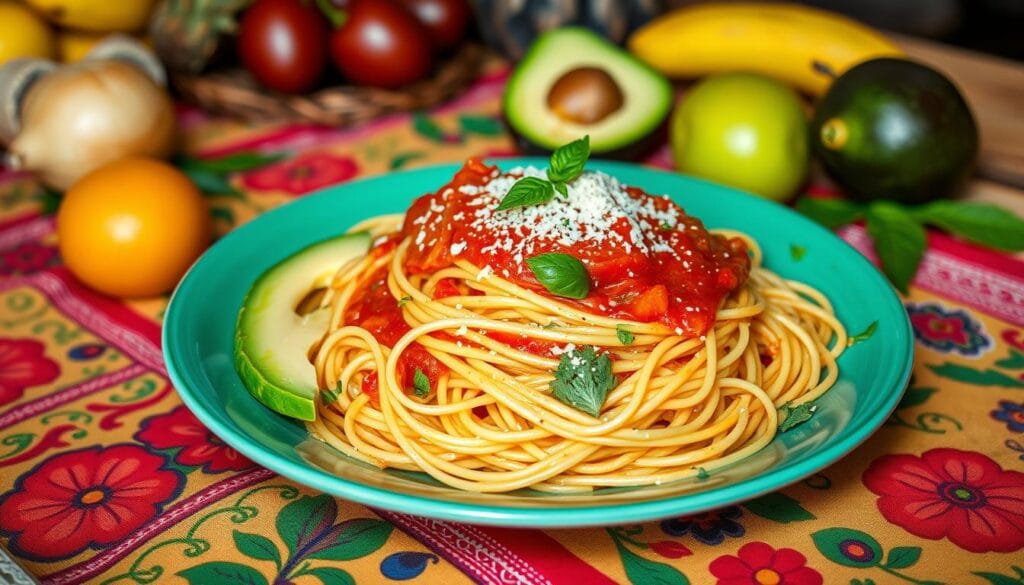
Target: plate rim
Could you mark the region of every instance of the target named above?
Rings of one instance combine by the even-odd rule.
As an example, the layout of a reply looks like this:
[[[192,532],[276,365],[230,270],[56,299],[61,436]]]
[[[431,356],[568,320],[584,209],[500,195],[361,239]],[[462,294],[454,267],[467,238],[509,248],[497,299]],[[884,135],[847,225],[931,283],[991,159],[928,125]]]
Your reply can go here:
[[[254,462],[306,487],[367,506],[442,520],[482,525],[527,528],[579,528],[651,521],[733,505],[776,491],[801,480],[842,459],[874,434],[895,409],[907,386],[913,368],[914,346],[913,330],[902,302],[878,270],[858,251],[832,232],[783,205],[734,188],[691,176],[632,163],[599,160],[592,167],[614,174],[615,168],[667,175],[672,179],[729,191],[755,199],[755,205],[766,203],[773,212],[794,216],[821,235],[854,252],[861,269],[882,285],[887,302],[899,305],[902,317],[900,331],[907,342],[899,347],[902,366],[878,409],[863,424],[801,461],[787,465],[770,467],[745,480],[706,490],[659,497],[648,500],[575,506],[569,508],[501,506],[486,503],[439,500],[424,495],[397,492],[332,475],[324,470],[293,462],[249,437],[244,431],[222,423],[212,412],[208,412],[182,374],[174,352],[173,324],[192,282],[190,278],[211,249],[259,228],[260,223],[272,221],[275,212],[294,204],[335,196],[335,191],[356,188],[366,182],[402,175],[458,170],[462,163],[444,163],[362,177],[357,180],[329,186],[278,206],[233,229],[211,246],[187,271],[171,296],[161,328],[161,345],[168,376],[182,401],[204,425],[226,443]],[[546,165],[548,159],[537,157],[493,158],[494,163],[506,168],[519,165]],[[614,519],[609,521],[609,510],[614,510]],[[334,480],[324,484],[323,475]]]

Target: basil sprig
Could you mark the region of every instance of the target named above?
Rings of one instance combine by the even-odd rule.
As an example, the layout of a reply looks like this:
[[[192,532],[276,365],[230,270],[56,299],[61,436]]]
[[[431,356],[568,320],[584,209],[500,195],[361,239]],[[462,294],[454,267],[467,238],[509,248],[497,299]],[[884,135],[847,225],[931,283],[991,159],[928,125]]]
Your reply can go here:
[[[558,366],[554,373],[555,378],[551,383],[552,395],[560,401],[594,417],[598,417],[609,391],[617,385],[617,378],[612,373],[612,362],[607,354],[598,355],[591,345],[580,350],[567,352],[562,355]]]
[[[551,293],[558,296],[575,299],[583,299],[588,295],[591,285],[589,274],[581,261],[575,257],[568,254],[551,252],[538,255],[526,259],[527,264],[539,282]]]
[[[589,136],[585,136],[558,148],[551,154],[547,176],[547,180],[536,177],[523,177],[515,183],[497,207],[498,211],[519,207],[536,205],[548,202],[553,198],[556,191],[564,197],[568,197],[567,183],[575,179],[582,173],[590,154]]]
[[[906,294],[928,244],[923,225],[932,225],[974,243],[1005,251],[1024,251],[1024,220],[1008,210],[988,203],[942,200],[916,206],[908,206],[889,201],[875,201],[868,204],[841,199],[804,198],[797,202],[795,209],[832,230],[864,218],[868,234],[872,239],[883,271],[898,290]]]

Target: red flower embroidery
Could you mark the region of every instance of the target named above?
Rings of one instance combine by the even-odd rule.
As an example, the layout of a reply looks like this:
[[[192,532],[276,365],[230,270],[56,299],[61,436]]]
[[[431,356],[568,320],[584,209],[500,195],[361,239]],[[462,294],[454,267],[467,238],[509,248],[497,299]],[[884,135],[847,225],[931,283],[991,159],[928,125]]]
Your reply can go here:
[[[21,398],[27,387],[49,383],[59,375],[60,369],[58,364],[44,355],[45,346],[41,342],[31,339],[18,339],[0,338],[0,406],[10,403]]]
[[[0,273],[6,274],[19,273],[31,273],[36,272],[48,266],[57,256],[56,248],[43,245],[38,242],[26,242],[0,253]]]
[[[710,564],[709,571],[718,578],[717,585],[821,585],[823,581],[822,575],[812,568],[805,566],[806,558],[798,551],[788,548],[774,549],[764,542],[750,542],[739,549],[738,556],[725,555],[717,558]]]
[[[9,548],[18,555],[35,560],[48,561],[72,557],[89,547],[99,549],[118,542],[141,527],[158,513],[163,505],[178,494],[182,485],[180,473],[163,469],[165,460],[135,445],[116,445],[108,448],[94,447],[63,453],[45,461],[19,479],[13,490],[0,501],[0,532],[9,536]]]
[[[649,548],[657,554],[662,557],[674,559],[692,555],[692,551],[687,547],[675,541],[666,540],[649,543]]]
[[[146,419],[141,426],[141,430],[135,435],[136,439],[156,449],[181,449],[174,457],[176,463],[188,466],[203,466],[203,470],[208,473],[215,473],[230,470],[240,470],[252,467],[253,463],[214,435],[184,406],[179,406],[169,413]]]
[[[933,449],[918,457],[904,454],[884,456],[874,461],[864,473],[863,482],[872,491],[880,496],[876,505],[887,520],[920,537],[936,540],[946,538],[966,550],[974,552],[1009,552],[1024,548],[1024,473],[1003,470],[996,462],[982,454],[951,449]]]
[[[359,168],[351,157],[340,157],[325,153],[311,153],[293,159],[268,166],[243,176],[243,185],[256,190],[284,190],[296,196],[330,185],[348,180],[356,176]]]

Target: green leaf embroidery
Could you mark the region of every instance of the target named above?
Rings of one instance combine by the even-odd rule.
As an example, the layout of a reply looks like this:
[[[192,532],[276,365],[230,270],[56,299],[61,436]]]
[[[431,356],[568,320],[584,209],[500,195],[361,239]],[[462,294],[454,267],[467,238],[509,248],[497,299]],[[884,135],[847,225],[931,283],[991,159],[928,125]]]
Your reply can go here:
[[[812,417],[818,407],[806,402],[793,407],[784,404],[779,410],[779,431],[784,433],[799,425],[804,423]]]
[[[582,173],[590,154],[589,135],[581,138],[559,147],[551,155],[549,168],[547,172],[548,179],[554,182],[567,182],[573,180]]]
[[[926,249],[926,234],[924,228],[903,208],[893,203],[885,201],[875,201],[867,211],[867,232],[871,237],[883,271],[897,289],[906,294]]]
[[[1024,382],[993,369],[979,370],[950,362],[946,362],[940,365],[928,365],[927,367],[940,376],[980,386],[998,386],[1012,388],[1024,388]]]
[[[496,210],[500,211],[517,207],[530,206],[545,203],[551,200],[554,195],[554,186],[548,181],[535,177],[524,177],[516,182],[502,200]]]
[[[555,377],[550,386],[554,397],[564,403],[597,418],[609,390],[617,384],[617,379],[612,373],[612,364],[607,354],[598,355],[591,345],[579,350],[574,350],[563,353],[558,366],[554,373]]]
[[[881,562],[883,553],[881,545],[870,535],[861,531],[847,528],[836,527],[819,531],[812,534],[812,540],[821,554],[833,562],[844,566],[861,568],[877,566]],[[852,555],[854,547],[858,554]]]
[[[404,307],[405,304],[411,301],[412,301],[412,297],[407,295],[398,300],[397,305],[399,308]]]
[[[847,343],[848,347],[867,340],[871,338],[876,331],[878,326],[878,321],[876,320],[871,323],[861,332],[848,338]]]
[[[360,558],[370,554],[381,548],[385,544],[393,529],[392,525],[386,521],[369,518],[359,518],[345,521],[333,527],[324,540],[333,538],[333,543],[325,546],[308,555],[310,559],[345,561]]]
[[[915,215],[922,221],[936,226],[970,241],[989,247],[1007,251],[1024,251],[1024,220],[1008,210],[992,204],[975,202],[940,200],[928,204],[915,211]]]
[[[356,585],[354,578],[347,572],[341,569],[330,567],[320,567],[308,570],[305,574],[316,576],[324,585]]]
[[[992,585],[1024,585],[1024,569],[1013,565],[1012,569],[1017,573],[1017,577],[990,572],[973,572],[973,574],[987,580]]]
[[[835,229],[853,222],[861,218],[863,214],[863,206],[857,203],[843,199],[833,198],[828,199],[805,197],[797,201],[795,208],[799,212],[817,222],[831,229]]]
[[[794,244],[790,244],[790,250],[791,256],[794,261],[800,261],[804,257],[806,253],[806,249],[802,246]]]
[[[619,323],[616,327],[616,334],[618,339],[620,343],[624,345],[628,345],[632,344],[635,338],[633,334],[626,328],[627,326]]]
[[[1024,354],[1010,347],[1010,353],[1008,357],[999,360],[995,362],[995,365],[1007,369],[1024,369]]]
[[[411,151],[413,152],[408,152],[397,154],[393,157],[389,163],[390,170],[397,170],[405,167],[409,163],[413,161],[427,156],[427,153],[419,151]]]
[[[276,519],[277,532],[289,550],[289,557],[294,555],[300,543],[307,542],[320,532],[330,527],[337,513],[337,507],[332,497],[325,495],[303,496],[282,508]]]
[[[446,136],[442,128],[422,112],[415,112],[412,117],[412,125],[415,132],[424,137],[434,142],[442,143],[446,141]]]
[[[215,173],[224,174],[234,172],[250,170],[266,166],[279,161],[284,158],[284,154],[280,153],[270,154],[264,154],[250,151],[214,158],[190,158],[185,160],[190,164],[204,168]]]
[[[904,409],[920,405],[927,401],[937,390],[933,388],[908,388],[897,407],[899,409]]]
[[[195,166],[185,163],[180,168],[186,175],[196,186],[200,191],[207,195],[226,195],[238,197],[243,197],[242,193],[232,185],[226,175],[215,172],[201,166]]]
[[[277,546],[268,538],[259,534],[249,533],[233,530],[233,537],[236,548],[241,552],[247,556],[259,560],[269,560],[274,562],[279,570],[281,567],[281,558]]]
[[[416,397],[425,398],[429,395],[431,389],[430,386],[430,380],[421,369],[416,368],[414,375],[414,390]]]
[[[888,557],[884,566],[890,569],[900,569],[912,566],[918,562],[922,551],[921,547],[895,547],[889,551]]]
[[[704,481],[711,477],[709,473],[704,467],[699,467],[697,477],[700,481]]]
[[[814,515],[801,506],[798,501],[781,492],[774,492],[747,502],[744,506],[753,514],[784,524],[815,519]]]
[[[202,564],[181,571],[176,574],[187,580],[190,585],[267,585],[267,580],[259,570],[239,563],[215,561]]]
[[[223,221],[232,226],[235,224],[235,217],[233,212],[230,208],[217,206],[210,206],[209,211],[212,219]]]
[[[527,264],[539,282],[552,294],[568,298],[579,299],[585,298],[590,290],[590,279],[586,269],[582,262],[574,256],[561,253],[545,253],[526,259]]]
[[[689,581],[683,573],[668,564],[652,561],[635,554],[617,540],[616,546],[628,579],[633,585],[689,585]]]
[[[486,136],[496,136],[501,134],[503,130],[501,122],[497,118],[486,116],[463,115],[458,118],[462,131],[468,133],[473,133]]]

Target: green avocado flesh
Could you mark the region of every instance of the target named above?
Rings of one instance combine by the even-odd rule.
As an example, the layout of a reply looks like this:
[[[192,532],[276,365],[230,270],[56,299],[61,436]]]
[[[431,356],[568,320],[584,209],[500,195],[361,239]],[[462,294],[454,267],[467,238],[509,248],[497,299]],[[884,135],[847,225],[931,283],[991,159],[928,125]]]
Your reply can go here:
[[[322,337],[328,326],[330,308],[319,309],[301,316],[294,310],[312,289],[326,285],[337,270],[346,262],[368,250],[371,236],[361,232],[336,237],[310,246],[285,259],[268,270],[256,281],[244,299],[237,323],[234,348],[236,368],[246,388],[260,403],[281,414],[303,420],[314,420],[316,416],[315,400],[318,393],[314,367],[308,360],[309,348]]]
[[[920,203],[949,195],[968,178],[978,151],[978,131],[969,107],[954,85],[941,74],[921,64],[901,59],[883,58],[865,62],[850,69],[836,80],[817,106],[811,128],[811,143],[816,155],[849,195],[862,199],[886,199],[904,203]]]
[[[568,27],[550,30],[539,37],[513,72],[504,94],[504,108],[509,124],[515,132],[531,143],[549,151],[588,134],[592,152],[599,153],[622,150],[653,133],[667,116],[672,104],[672,87],[663,76],[622,49],[586,29]],[[612,112],[594,123],[577,123],[558,115],[549,107],[548,98],[552,88],[565,74],[583,68],[595,68],[607,73],[621,92],[622,104]]]

